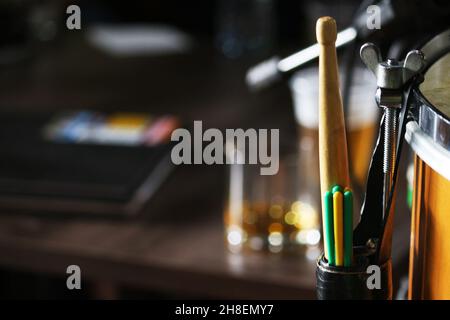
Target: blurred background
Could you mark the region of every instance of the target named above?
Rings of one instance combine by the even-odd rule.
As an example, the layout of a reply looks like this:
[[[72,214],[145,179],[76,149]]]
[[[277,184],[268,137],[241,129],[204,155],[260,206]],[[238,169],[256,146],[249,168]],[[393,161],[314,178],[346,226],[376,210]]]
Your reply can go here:
[[[315,20],[322,15],[335,16],[339,31],[355,23],[355,13],[364,13],[369,3],[353,0],[328,1],[272,0],[133,1],[99,0],[2,0],[0,4],[0,256],[0,298],[103,298],[107,299],[154,298],[277,298],[310,299],[315,297],[315,260],[320,252],[321,230],[317,143],[317,67],[315,61],[269,88],[256,92],[246,84],[246,73],[250,67],[275,55],[283,57],[315,43]],[[191,128],[194,120],[201,120],[204,128],[251,128],[280,129],[280,172],[274,176],[260,176],[254,165],[170,165],[170,132],[177,127]],[[358,51],[364,37],[338,53],[346,108],[352,182],[359,202],[355,211],[356,223],[366,181],[366,174],[378,128],[380,114],[374,100],[375,79],[360,65]],[[401,172],[394,242],[394,286],[399,298],[404,297],[409,245],[409,219],[407,173]],[[394,33],[379,44],[385,53],[400,55],[421,39],[417,33],[411,42],[412,26],[407,36],[401,37]],[[66,268],[76,264],[81,268],[82,290],[68,290]],[[65,10],[73,3],[81,8],[81,29],[68,30],[66,23],[71,14]],[[403,160],[407,168],[412,158],[406,151]],[[232,147],[224,157],[240,151]],[[429,32],[424,22],[421,30]]]

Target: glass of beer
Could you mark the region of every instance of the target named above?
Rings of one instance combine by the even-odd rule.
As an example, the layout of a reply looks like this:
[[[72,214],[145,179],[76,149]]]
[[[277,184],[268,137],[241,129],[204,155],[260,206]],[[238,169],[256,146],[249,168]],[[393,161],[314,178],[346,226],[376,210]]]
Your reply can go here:
[[[367,69],[357,67],[354,71],[354,75],[349,98],[348,105],[344,107],[346,122],[347,138],[349,157],[349,165],[352,182],[352,187],[356,193],[365,189],[367,174],[373,149],[379,121],[379,109],[376,104],[375,99],[376,83],[372,75]],[[311,167],[315,165],[314,174],[318,177],[319,166],[318,157],[318,70],[315,66],[301,71],[294,75],[290,83],[293,99],[296,119],[299,131],[299,144],[301,145],[305,139],[309,139],[313,143],[309,151],[313,153]]]

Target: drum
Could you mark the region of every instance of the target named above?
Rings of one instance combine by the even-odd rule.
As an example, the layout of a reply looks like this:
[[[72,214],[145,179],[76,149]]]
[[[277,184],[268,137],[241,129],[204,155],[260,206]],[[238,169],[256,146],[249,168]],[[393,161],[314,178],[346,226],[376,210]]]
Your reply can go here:
[[[424,82],[412,90],[411,105],[414,120],[408,123],[405,137],[415,153],[411,237],[409,276],[409,299],[450,299],[450,171],[450,32],[446,31],[433,46],[426,47],[423,51],[429,64],[425,74]]]

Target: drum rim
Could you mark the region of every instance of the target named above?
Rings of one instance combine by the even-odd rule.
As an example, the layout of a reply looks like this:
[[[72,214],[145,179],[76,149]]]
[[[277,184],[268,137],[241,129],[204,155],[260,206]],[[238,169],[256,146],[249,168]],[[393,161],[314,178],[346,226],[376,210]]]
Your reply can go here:
[[[420,83],[417,83],[413,88],[411,93],[414,97],[412,104],[412,111],[414,120],[417,121],[420,128],[426,134],[436,143],[448,151],[450,151],[450,117],[442,112],[427,99],[420,89]],[[450,28],[433,37],[421,50],[425,53],[426,65],[423,71],[425,75],[429,68],[441,58],[450,53]]]
[[[425,96],[421,91],[418,85],[413,91],[414,91],[417,97],[420,101],[422,106],[425,105],[429,108],[430,108],[441,117],[445,118],[449,123],[450,121],[450,117],[445,114],[432,104]]]
[[[448,151],[450,151],[450,118],[430,103],[423,95],[418,88],[412,89],[415,97],[412,107],[413,118],[418,124],[421,130],[432,139],[432,141],[436,143]]]
[[[450,151],[445,149],[431,141],[431,139],[419,126],[416,121],[410,121],[407,125],[405,136],[406,139],[417,156],[436,172],[446,179],[450,181],[450,167],[447,162],[450,158]]]
[[[416,93],[418,99],[421,100],[422,104],[426,105],[430,108],[436,113],[442,117],[450,121],[450,118],[431,103],[422,92],[420,89],[420,84],[422,83],[418,83],[416,87],[412,90]],[[433,63],[434,63],[448,54],[450,54],[450,49],[449,47],[447,52],[443,52],[441,51],[439,55],[435,55],[433,61]],[[425,70],[425,76],[428,69],[434,64],[428,64]]]

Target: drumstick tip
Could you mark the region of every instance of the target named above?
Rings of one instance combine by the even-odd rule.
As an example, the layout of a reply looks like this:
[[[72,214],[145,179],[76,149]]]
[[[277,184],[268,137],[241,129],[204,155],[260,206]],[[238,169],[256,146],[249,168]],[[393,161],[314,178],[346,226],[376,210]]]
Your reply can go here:
[[[318,43],[324,45],[335,44],[336,39],[337,35],[337,29],[336,22],[332,17],[326,16],[318,19],[316,25],[316,34]]]

